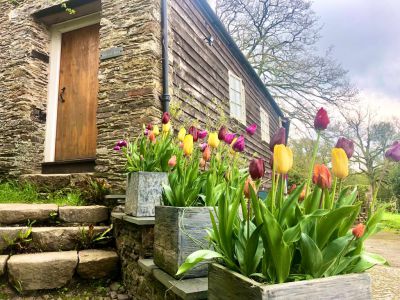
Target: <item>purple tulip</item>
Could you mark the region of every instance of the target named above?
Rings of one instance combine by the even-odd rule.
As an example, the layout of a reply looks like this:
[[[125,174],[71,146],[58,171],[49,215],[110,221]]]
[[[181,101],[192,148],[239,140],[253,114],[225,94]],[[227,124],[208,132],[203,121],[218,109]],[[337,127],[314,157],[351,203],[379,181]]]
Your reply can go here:
[[[318,131],[325,130],[330,122],[327,112],[324,108],[320,108],[317,113],[314,122],[314,128]]]
[[[269,146],[271,151],[273,151],[275,146],[275,145],[282,144],[286,145],[286,129],[283,127],[281,127],[273,136],[270,141],[270,145]]]
[[[230,145],[236,136],[236,134],[231,133],[227,133],[229,134],[226,134],[224,139],[225,143],[229,144]]]
[[[119,142],[118,140],[117,146],[121,147],[119,148],[127,147],[127,142],[124,140],[120,140]]]
[[[227,131],[226,127],[224,126],[222,126],[219,131],[218,135],[218,139],[222,141],[222,139],[223,141],[225,137],[228,132]]]
[[[193,136],[193,141],[196,142],[197,142],[199,137],[198,134],[199,131],[198,130],[195,126],[191,126],[189,129],[189,134]]]
[[[144,135],[147,136],[148,136],[149,132],[149,129],[146,128],[144,131]]]
[[[245,148],[245,140],[243,136],[240,136],[233,145],[232,148],[237,152],[243,152]]]
[[[251,136],[254,135],[257,129],[257,124],[253,124],[251,125],[246,128],[246,132]]]
[[[121,147],[117,145],[113,148],[113,150],[118,151],[122,150],[121,149]]]
[[[252,179],[255,180],[259,179],[263,177],[265,172],[265,163],[263,159],[254,159],[250,162],[249,167],[249,172]]]
[[[400,161],[400,141],[395,141],[390,148],[386,151],[385,156],[388,159],[393,161],[398,162]]]
[[[204,151],[208,144],[206,143],[201,143],[199,146],[202,153]]]
[[[340,137],[337,142],[336,146],[334,147],[338,148],[342,148],[345,151],[347,156],[349,159],[353,156],[354,150],[354,142],[351,140],[347,139],[343,137]]]
[[[206,138],[206,137],[208,134],[207,130],[201,130],[199,131],[198,132],[198,137],[199,139],[203,139]]]
[[[168,112],[164,112],[162,118],[162,124],[166,124],[169,123],[170,119],[170,114]]]

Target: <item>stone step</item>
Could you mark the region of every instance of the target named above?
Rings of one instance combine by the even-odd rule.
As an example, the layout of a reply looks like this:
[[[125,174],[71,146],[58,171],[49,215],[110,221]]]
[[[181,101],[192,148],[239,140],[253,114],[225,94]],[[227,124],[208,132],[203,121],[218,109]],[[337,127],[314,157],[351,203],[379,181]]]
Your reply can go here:
[[[27,250],[53,251],[62,251],[73,250],[86,245],[90,247],[89,243],[94,239],[89,236],[93,237],[102,233],[111,227],[105,226],[94,226],[92,231],[90,232],[89,226],[83,226],[79,227],[4,227],[0,227],[0,255],[9,245],[9,241],[12,240],[17,241],[19,235],[23,236],[31,230],[31,234],[27,237],[30,241],[24,244]],[[94,243],[92,247],[97,246]]]
[[[28,174],[19,176],[20,181],[33,184],[41,190],[45,192],[56,191],[65,188],[84,188],[88,186],[91,179],[94,178],[93,173],[74,173],[70,174]]]
[[[88,224],[96,224],[109,221],[109,211],[107,207],[98,205],[88,206],[65,206],[59,207],[54,204],[0,204],[0,224],[10,225],[17,224],[26,224],[30,221],[37,221],[38,223],[45,222],[55,222],[59,221],[65,223]]]
[[[85,250],[80,252],[74,251],[52,252],[14,255],[9,258],[7,262],[7,272],[10,283],[23,291],[28,291],[60,288],[66,285],[72,278],[76,274],[83,278],[94,278],[111,277],[118,274],[118,256],[115,251],[97,250]]]

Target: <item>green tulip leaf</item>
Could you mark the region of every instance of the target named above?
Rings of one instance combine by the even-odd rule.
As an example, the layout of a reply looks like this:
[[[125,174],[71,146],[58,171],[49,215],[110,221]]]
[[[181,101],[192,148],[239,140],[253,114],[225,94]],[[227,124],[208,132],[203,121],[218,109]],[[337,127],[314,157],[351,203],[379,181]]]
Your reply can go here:
[[[291,244],[298,241],[300,239],[301,235],[301,227],[299,222],[297,225],[292,227],[285,230],[283,234],[283,239],[286,244]]]
[[[321,268],[323,260],[322,254],[316,243],[311,239],[311,237],[306,234],[302,233],[301,235],[300,242],[301,264],[305,272],[306,272],[314,277],[318,274]]]
[[[193,268],[198,264],[203,261],[208,260],[219,258],[224,258],[221,254],[214,251],[208,250],[198,250],[187,257],[185,261],[179,268],[176,274],[176,275],[180,275],[188,271]]]

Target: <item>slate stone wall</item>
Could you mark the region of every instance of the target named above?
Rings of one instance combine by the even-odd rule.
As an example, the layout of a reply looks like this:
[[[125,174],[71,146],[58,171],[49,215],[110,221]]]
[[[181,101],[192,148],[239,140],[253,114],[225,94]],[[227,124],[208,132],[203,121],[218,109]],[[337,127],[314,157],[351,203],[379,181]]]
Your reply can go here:
[[[110,182],[115,190],[125,189],[125,179],[122,157],[112,150],[116,140],[137,134],[143,124],[159,119],[161,115],[161,104],[159,98],[161,94],[161,52],[160,1],[138,0],[102,0],[100,39],[100,51],[115,47],[122,47],[125,55],[99,62],[99,87],[97,122],[98,132],[97,159],[96,172]],[[55,0],[18,0],[13,2],[9,0],[0,0],[0,128],[0,176],[17,176],[23,174],[40,173],[41,165],[44,159],[45,120],[49,63],[44,60],[33,57],[32,50],[48,56],[50,39],[49,29],[31,16],[36,12],[57,4]]]

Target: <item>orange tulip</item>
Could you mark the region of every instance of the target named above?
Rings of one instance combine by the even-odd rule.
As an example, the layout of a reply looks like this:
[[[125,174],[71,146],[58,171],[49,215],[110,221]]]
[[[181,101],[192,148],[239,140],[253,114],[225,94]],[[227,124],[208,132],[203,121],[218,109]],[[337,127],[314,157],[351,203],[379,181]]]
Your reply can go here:
[[[209,146],[206,146],[203,152],[202,158],[203,156],[203,158],[206,162],[210,160],[211,156],[211,151]]]
[[[356,238],[361,238],[364,234],[365,229],[365,225],[361,223],[357,225],[353,228],[352,233]]]
[[[255,183],[250,176],[246,179],[244,187],[244,194],[247,199],[250,199],[251,193],[250,186],[254,191],[256,194],[256,187]]]
[[[148,137],[151,142],[156,143],[156,139],[155,135],[153,131],[150,131]]]
[[[320,188],[325,189],[330,188],[332,183],[331,175],[328,168],[323,164],[319,165],[317,163],[314,168],[313,178],[312,179],[314,184],[318,185]]]

